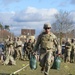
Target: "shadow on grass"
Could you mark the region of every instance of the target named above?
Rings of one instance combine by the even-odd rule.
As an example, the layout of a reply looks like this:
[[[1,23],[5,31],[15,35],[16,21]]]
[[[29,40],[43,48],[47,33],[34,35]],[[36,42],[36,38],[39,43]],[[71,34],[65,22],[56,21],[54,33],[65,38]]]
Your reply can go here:
[[[7,73],[6,73],[0,73],[0,75],[11,75]],[[10,74],[12,75],[19,75],[21,74]],[[21,75],[26,75],[27,74],[23,74]]]
[[[4,73],[0,73],[0,75],[9,75],[11,74]]]
[[[0,75],[10,75],[10,74],[4,73],[0,73]],[[20,75],[18,74],[11,74],[13,75]]]

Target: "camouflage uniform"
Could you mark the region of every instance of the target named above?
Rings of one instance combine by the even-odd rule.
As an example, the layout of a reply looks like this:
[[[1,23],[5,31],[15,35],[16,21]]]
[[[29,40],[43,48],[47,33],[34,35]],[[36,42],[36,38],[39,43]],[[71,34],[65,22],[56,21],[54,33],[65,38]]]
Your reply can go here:
[[[73,38],[71,41],[71,61],[72,63],[75,62],[75,43]]]
[[[26,38],[24,42],[23,53],[23,58],[24,60],[27,59],[28,56],[27,53],[26,49],[27,45],[27,40]]]
[[[74,55],[73,60],[75,64],[75,41],[74,43]]]
[[[39,49],[38,49],[40,45],[40,65],[42,67],[41,71],[45,70],[44,74],[47,75],[49,74],[49,71],[53,62],[52,62],[51,58],[53,57],[54,46],[55,44],[55,47],[59,50],[58,53],[60,52],[59,46],[60,48],[59,42],[58,44],[56,36],[52,33],[50,32],[51,33],[43,32],[38,36],[38,37],[34,50],[34,52],[38,51]],[[50,30],[51,27],[49,23],[45,24],[44,25],[44,29],[49,28]]]
[[[5,62],[4,60],[4,65],[10,64],[9,63],[13,65],[16,65],[16,61],[14,59],[12,55],[7,55]],[[12,63],[10,63],[10,62],[11,62]]]
[[[17,58],[22,59],[23,58],[22,53],[22,44],[23,44],[19,37],[18,36],[16,44],[17,54]]]
[[[70,62],[71,49],[71,42],[69,38],[68,38],[66,43],[65,44],[65,55],[64,53],[65,57],[65,62]]]
[[[15,60],[17,56],[17,47],[16,49],[17,42],[17,38],[15,36],[13,45],[14,47],[14,55],[13,56]]]
[[[7,56],[9,52],[8,49],[9,49],[8,42],[10,37],[8,35],[7,38],[4,43],[5,45],[5,49],[6,53],[5,51],[6,56]]]
[[[33,50],[32,41],[30,38],[29,41],[28,41],[26,49],[29,60],[30,58],[30,54],[32,51]]]
[[[7,54],[6,59],[4,63],[5,64],[9,64],[10,62],[15,65],[16,65],[16,63],[13,57],[14,51],[13,45],[13,41],[12,38],[9,38],[9,41],[7,42],[8,48],[8,56]]]
[[[14,49],[13,45],[14,43],[11,37],[8,42],[9,43],[7,43],[9,48],[8,48],[10,56],[11,55],[15,54],[14,53]]]

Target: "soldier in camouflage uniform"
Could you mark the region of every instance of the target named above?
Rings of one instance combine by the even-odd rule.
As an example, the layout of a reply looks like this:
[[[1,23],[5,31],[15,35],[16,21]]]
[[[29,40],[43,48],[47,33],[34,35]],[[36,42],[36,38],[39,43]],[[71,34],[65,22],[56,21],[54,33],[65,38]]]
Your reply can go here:
[[[13,56],[14,52],[13,41],[11,37],[10,37],[7,43],[8,49],[8,55],[6,55],[6,59],[4,63],[5,64],[7,65],[8,64],[11,62],[11,64],[16,65],[16,61],[15,63]]]
[[[9,45],[8,47],[8,42],[10,38],[10,36],[7,36],[7,40],[6,38],[4,43],[5,45],[5,52],[6,50],[5,54],[8,55],[9,50],[8,52]]]
[[[17,58],[19,59],[23,59],[22,50],[22,44],[23,44],[21,40],[20,41],[20,37],[17,37],[16,47],[17,51],[16,49],[17,53]]]
[[[14,41],[13,39],[14,45],[13,43],[14,49],[14,55],[13,56],[15,60],[17,57],[17,47],[16,49],[17,41],[17,37],[14,37]]]
[[[35,38],[32,44],[32,45],[34,49],[36,42]]]
[[[26,49],[28,41],[27,40],[26,38],[24,41],[23,53],[23,60],[27,59],[28,56],[27,53]]]
[[[67,38],[67,42],[65,44],[65,52],[64,56],[65,54],[65,59],[64,57],[65,61],[66,62],[70,62],[71,50],[71,39]]]
[[[29,60],[30,58],[30,53],[32,52],[33,48],[32,39],[28,39],[30,40],[28,41],[26,49]]]
[[[71,57],[70,62],[73,63],[75,62],[75,43],[74,39],[71,39],[71,55],[70,59]]]
[[[51,25],[49,23],[45,23],[44,25],[44,29],[45,31],[41,33],[38,37],[34,50],[34,54],[37,53],[35,52],[39,50],[39,49],[38,49],[40,45],[40,65],[42,67],[41,70],[41,71],[45,71],[44,74],[45,75],[49,75],[49,71],[53,62],[52,63],[51,57],[52,59],[53,55],[54,48],[53,48],[55,44],[56,49],[57,47],[58,53],[61,53],[61,49],[59,44],[57,40],[57,38],[51,31],[50,33]]]

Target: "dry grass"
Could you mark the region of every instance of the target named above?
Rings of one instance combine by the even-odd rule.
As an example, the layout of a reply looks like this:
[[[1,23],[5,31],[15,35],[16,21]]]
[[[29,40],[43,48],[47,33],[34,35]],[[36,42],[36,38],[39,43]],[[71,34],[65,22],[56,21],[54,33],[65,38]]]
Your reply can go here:
[[[66,63],[62,62],[61,65],[60,70],[52,69],[50,70],[50,74],[48,75],[75,75],[75,63]],[[1,65],[0,63],[0,75],[10,75],[8,74],[12,73],[17,70],[21,68],[29,63],[29,61],[19,61],[21,60],[17,61],[17,65],[16,66],[10,65],[11,66],[7,65]],[[40,67],[38,63],[38,68],[35,70],[31,70],[29,66],[23,70],[17,73],[17,74],[22,75],[44,75],[44,74],[40,72]]]

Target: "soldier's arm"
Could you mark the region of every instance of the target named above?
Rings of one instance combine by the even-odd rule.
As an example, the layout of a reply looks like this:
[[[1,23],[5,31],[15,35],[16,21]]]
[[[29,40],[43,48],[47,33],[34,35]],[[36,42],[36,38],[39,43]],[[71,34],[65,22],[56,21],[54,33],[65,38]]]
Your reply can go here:
[[[68,48],[68,49],[72,47],[72,45],[69,41],[68,43],[66,43],[65,47]]]
[[[73,46],[74,46],[74,52],[75,50],[75,42]]]
[[[62,53],[61,52],[61,47],[58,40],[56,39],[58,38],[54,38],[54,44],[58,51],[58,54]]]

